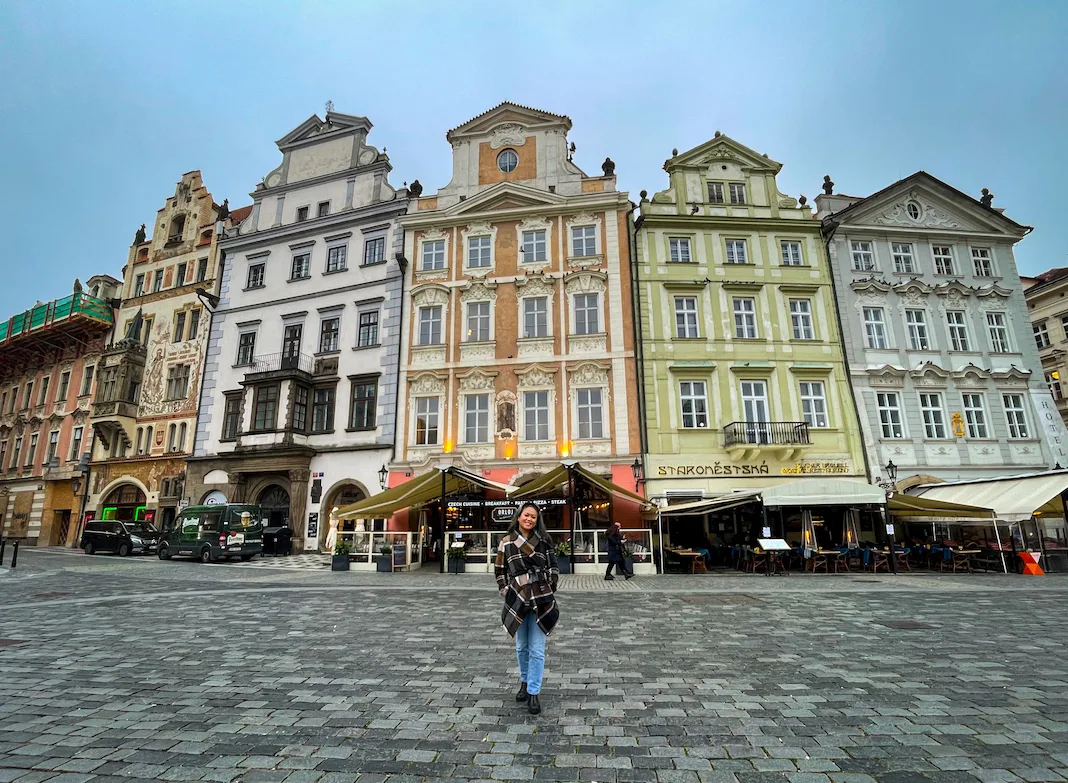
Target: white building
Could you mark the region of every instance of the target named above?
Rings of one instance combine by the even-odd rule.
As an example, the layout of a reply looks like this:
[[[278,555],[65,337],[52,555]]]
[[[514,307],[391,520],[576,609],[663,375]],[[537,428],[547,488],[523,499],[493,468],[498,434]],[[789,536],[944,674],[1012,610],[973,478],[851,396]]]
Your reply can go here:
[[[221,242],[223,273],[219,304],[213,316],[194,455],[189,464],[189,494],[193,503],[248,502],[265,506],[274,522],[287,522],[294,529],[294,550],[317,550],[326,538],[332,509],[380,491],[379,470],[391,460],[394,441],[399,338],[403,290],[402,234],[394,222],[407,209],[407,194],[388,185],[389,158],[366,142],[372,124],[365,118],[328,112],[324,121],[313,115],[276,143],[284,159],[254,190],[252,213]]]

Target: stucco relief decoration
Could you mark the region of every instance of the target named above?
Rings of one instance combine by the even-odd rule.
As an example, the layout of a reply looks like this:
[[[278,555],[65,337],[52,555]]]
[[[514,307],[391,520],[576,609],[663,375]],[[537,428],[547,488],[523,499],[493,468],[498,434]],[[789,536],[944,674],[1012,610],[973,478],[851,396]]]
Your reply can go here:
[[[925,305],[926,301],[926,296],[929,291],[926,287],[916,284],[909,284],[896,289],[901,300],[905,306],[912,307],[921,307]]]
[[[948,214],[920,198],[914,193],[909,193],[907,197],[895,204],[891,209],[876,217],[872,222],[878,225],[903,226],[920,226],[931,228],[966,229],[963,225]],[[908,202],[914,202],[920,206],[921,213],[918,220],[911,217],[908,212]]]
[[[569,275],[565,283],[565,290],[569,295],[574,294],[603,293],[606,289],[607,276],[601,273],[591,272],[582,272]]]
[[[410,384],[410,390],[412,395],[421,396],[425,396],[445,393],[445,381],[435,375],[428,373],[424,373],[414,378]]]
[[[495,289],[497,283],[482,281],[475,281],[469,283],[462,291],[460,296],[461,302],[476,301],[487,301],[496,302],[497,296]]]
[[[496,126],[491,132],[491,138],[490,145],[492,149],[497,149],[508,146],[524,146],[526,138],[524,129],[520,124],[509,123]]]
[[[76,409],[72,414],[72,419],[76,424],[81,425],[85,423],[89,416],[88,411],[80,409]]]
[[[904,379],[905,371],[899,368],[888,366],[878,369],[870,369],[867,371],[870,379],[869,383],[873,386],[891,386],[900,387],[904,385]]]
[[[969,387],[973,388],[984,387],[988,376],[985,372],[975,366],[970,366],[959,373],[955,373],[958,387]]]
[[[516,286],[517,298],[521,299],[531,297],[546,297],[551,301],[553,297],[554,289],[551,278],[541,274],[534,274],[516,280]]]
[[[494,378],[496,374],[486,373],[477,371],[460,378],[460,389],[463,391],[493,391],[494,387]]]
[[[545,368],[539,365],[536,365],[525,371],[516,371],[519,378],[518,384],[522,388],[543,388],[550,387],[555,388],[554,371]]]
[[[449,295],[448,289],[441,286],[433,285],[427,285],[416,288],[412,292],[412,298],[413,304],[417,307],[439,305],[448,305]]]

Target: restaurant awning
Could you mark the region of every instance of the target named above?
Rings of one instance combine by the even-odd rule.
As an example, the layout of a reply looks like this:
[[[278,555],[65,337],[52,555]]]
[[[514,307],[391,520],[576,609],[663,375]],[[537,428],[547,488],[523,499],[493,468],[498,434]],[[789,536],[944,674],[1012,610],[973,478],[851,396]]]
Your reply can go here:
[[[486,479],[478,475],[456,467],[447,467],[434,470],[351,505],[341,507],[337,515],[339,519],[373,519],[388,518],[398,511],[440,499],[442,492],[442,473],[446,474],[444,490],[447,496],[472,488],[497,490],[506,494],[512,491],[513,487]]]
[[[1068,471],[1062,470],[1012,477],[921,486],[910,490],[913,496],[955,503],[966,503],[991,509],[999,520],[1010,522],[1028,521],[1033,515],[1046,516],[1063,516],[1065,512],[1060,495],[1068,489]]]
[[[765,488],[761,490],[764,505],[770,507],[797,506],[839,506],[883,505],[886,501],[885,491],[879,487],[862,482],[845,479],[809,479]]]
[[[900,494],[894,494],[887,503],[888,509],[893,519],[905,522],[927,523],[932,522],[944,524],[991,524],[994,520],[994,512],[990,509],[977,506],[948,502],[925,497]]]
[[[653,507],[648,499],[615,484],[606,478],[590,471],[577,462],[565,461],[552,470],[540,477],[523,485],[510,495],[511,499],[522,500],[539,496],[549,492],[562,492],[562,486],[569,482],[569,469],[575,477],[597,487],[608,494],[617,496],[636,503],[643,509]]]
[[[717,497],[666,506],[661,508],[660,513],[662,517],[673,516],[698,515],[717,512],[754,502],[760,502],[760,490],[746,490],[731,493]]]

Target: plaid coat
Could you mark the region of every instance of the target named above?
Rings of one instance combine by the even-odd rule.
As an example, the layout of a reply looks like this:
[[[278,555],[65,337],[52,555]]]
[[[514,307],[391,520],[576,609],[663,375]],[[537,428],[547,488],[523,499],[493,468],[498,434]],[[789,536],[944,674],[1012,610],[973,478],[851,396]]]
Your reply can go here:
[[[505,599],[502,615],[502,623],[510,635],[514,637],[528,613],[533,610],[539,626],[544,633],[549,634],[556,625],[559,615],[554,593],[559,579],[558,563],[549,541],[539,537],[536,530],[529,539],[523,541],[521,533],[501,540],[497,551],[494,570],[498,587]]]

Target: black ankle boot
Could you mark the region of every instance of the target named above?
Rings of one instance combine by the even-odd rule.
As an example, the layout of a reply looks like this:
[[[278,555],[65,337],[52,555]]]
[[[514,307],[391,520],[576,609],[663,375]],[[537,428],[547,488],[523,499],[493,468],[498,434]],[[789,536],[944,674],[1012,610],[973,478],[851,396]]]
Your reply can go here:
[[[522,702],[528,700],[529,696],[527,689],[527,684],[524,682],[522,682],[519,690],[515,697],[517,702]]]
[[[538,695],[529,695],[528,712],[535,715],[541,713],[541,708]]]

